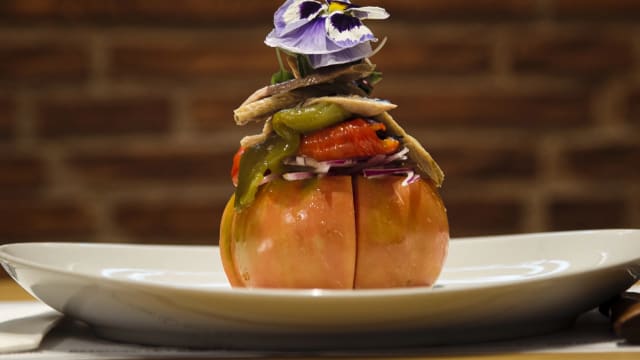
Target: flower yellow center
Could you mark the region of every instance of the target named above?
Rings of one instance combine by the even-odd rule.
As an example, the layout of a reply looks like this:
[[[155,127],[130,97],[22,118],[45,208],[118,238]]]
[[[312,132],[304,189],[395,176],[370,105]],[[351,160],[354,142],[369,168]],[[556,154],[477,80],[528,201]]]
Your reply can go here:
[[[337,2],[330,2],[328,10],[331,14],[331,12],[340,11],[344,11],[346,8],[347,10],[348,5],[343,3]]]

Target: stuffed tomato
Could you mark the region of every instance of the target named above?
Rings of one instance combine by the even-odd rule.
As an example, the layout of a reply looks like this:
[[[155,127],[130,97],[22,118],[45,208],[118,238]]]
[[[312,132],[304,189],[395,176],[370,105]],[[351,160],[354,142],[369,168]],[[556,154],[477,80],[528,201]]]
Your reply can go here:
[[[370,179],[359,176],[327,176],[298,181],[276,180],[262,186],[250,207],[240,212],[235,211],[232,199],[225,209],[221,228],[220,245],[224,269],[233,286],[244,287],[349,289],[354,288],[382,288],[408,286],[428,286],[433,284],[439,275],[446,255],[449,235],[445,208],[432,182],[428,180],[418,180],[407,185],[402,177],[392,176]]]
[[[446,211],[437,189],[443,178],[442,172],[430,156],[414,138],[404,132],[385,110],[394,105],[373,99],[333,96],[297,107],[280,110],[271,117],[264,133],[244,140],[234,159],[231,175],[237,190],[224,211],[221,224],[220,243],[222,262],[230,284],[239,287],[356,289],[433,285],[440,273],[447,251],[449,232]]]
[[[268,34],[264,43],[275,48],[279,69],[271,78],[271,84],[255,91],[233,112],[236,125],[263,122],[263,132],[242,138],[240,148],[234,157],[231,176],[236,190],[225,208],[221,221],[219,246],[225,272],[231,284],[237,287],[353,289],[433,285],[441,271],[447,252],[449,233],[446,211],[437,189],[443,184],[444,174],[430,154],[388,114],[397,106],[386,100],[371,97],[374,88],[383,76],[369,59],[375,52],[369,43],[377,40],[371,31],[361,23],[365,19],[386,19],[389,15],[382,7],[359,6],[348,1],[323,1],[287,0],[274,14],[274,30]]]

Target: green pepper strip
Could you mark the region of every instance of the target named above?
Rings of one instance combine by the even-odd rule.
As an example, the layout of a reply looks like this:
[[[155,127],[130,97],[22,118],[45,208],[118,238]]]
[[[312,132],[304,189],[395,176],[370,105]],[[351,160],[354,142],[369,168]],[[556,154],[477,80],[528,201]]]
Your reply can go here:
[[[267,170],[275,174],[282,173],[282,162],[285,158],[295,155],[300,145],[300,135],[315,131],[343,121],[349,118],[351,114],[338,105],[331,103],[318,103],[307,107],[286,109],[273,114],[272,125],[274,131],[265,142],[255,145],[246,149],[240,160],[238,179],[238,185],[236,191],[235,208],[238,212],[252,203],[254,199],[259,186],[262,181]]]

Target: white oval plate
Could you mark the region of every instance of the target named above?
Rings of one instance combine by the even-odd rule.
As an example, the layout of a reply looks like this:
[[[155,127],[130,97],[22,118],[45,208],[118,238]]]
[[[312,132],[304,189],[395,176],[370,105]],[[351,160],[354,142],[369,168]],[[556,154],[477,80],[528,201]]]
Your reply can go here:
[[[25,243],[0,246],[0,262],[16,281],[37,298],[64,314],[88,323],[98,335],[120,341],[161,345],[258,349],[281,349],[344,348],[429,345],[490,340],[544,333],[570,325],[577,316],[626,289],[636,281],[640,272],[640,230],[599,230],[469,238],[452,240],[445,267],[436,287],[369,290],[308,290],[231,289],[223,272],[217,247],[63,243]]]

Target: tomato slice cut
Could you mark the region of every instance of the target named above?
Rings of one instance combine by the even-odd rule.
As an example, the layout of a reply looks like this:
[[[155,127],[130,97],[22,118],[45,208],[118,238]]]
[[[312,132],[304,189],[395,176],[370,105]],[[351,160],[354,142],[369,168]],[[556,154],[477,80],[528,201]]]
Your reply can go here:
[[[403,185],[403,177],[389,176],[377,179],[366,179],[362,177],[354,177],[354,198],[356,202],[357,255],[355,277],[355,288],[379,288],[417,286],[432,286],[440,274],[447,253],[449,237],[449,228],[445,207],[434,185],[431,181],[421,179],[408,185]]]
[[[386,130],[385,125],[377,122],[369,122],[361,118],[357,118],[303,136],[298,153],[312,158],[319,161],[335,160],[349,158],[368,157],[383,154],[389,154],[395,152],[399,146],[399,141],[393,138],[389,138],[381,139],[376,132]]]
[[[229,204],[221,220],[220,249],[224,270],[232,286],[246,287],[287,288],[318,288],[353,289],[356,250],[355,217],[352,190],[352,181],[350,176],[330,176],[298,181],[275,180],[262,186],[252,205],[238,212]]]

